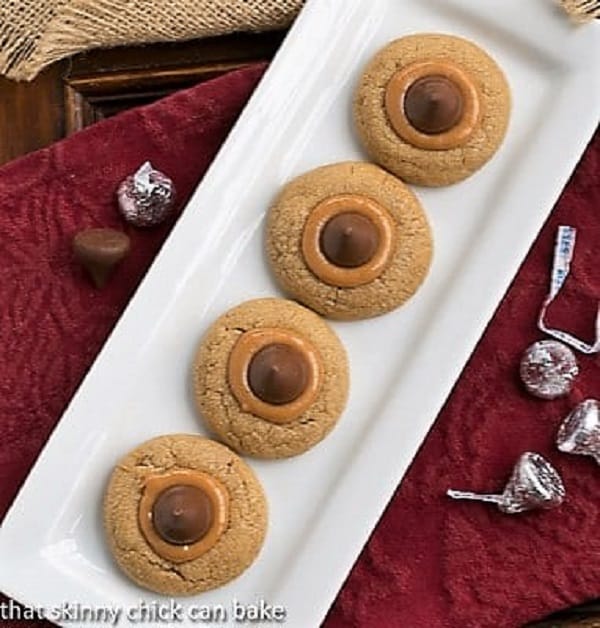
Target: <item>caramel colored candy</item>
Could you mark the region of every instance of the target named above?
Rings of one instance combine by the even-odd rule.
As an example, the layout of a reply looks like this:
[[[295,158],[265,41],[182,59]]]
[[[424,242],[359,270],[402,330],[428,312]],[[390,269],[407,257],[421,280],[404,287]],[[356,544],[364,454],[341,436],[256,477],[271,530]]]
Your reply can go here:
[[[281,343],[275,343],[266,346],[255,354],[249,365],[248,372],[248,382],[252,392],[264,402],[275,405],[280,405],[290,403],[300,397],[307,387],[309,378],[310,366],[302,353],[297,349],[289,345]]]
[[[480,93],[472,77],[459,66],[447,61],[442,62],[425,61],[408,64],[392,75],[386,86],[384,107],[387,120],[401,140],[415,147],[431,151],[443,151],[465,145],[478,129],[482,113]]]
[[[150,546],[160,557],[175,563],[180,563],[194,560],[209,551],[217,542],[227,528],[229,520],[229,495],[224,485],[212,475],[196,470],[182,469],[148,477],[145,482],[142,496],[139,502],[138,519],[139,528]]]
[[[315,276],[325,283],[339,288],[360,286],[371,282],[381,275],[387,267],[395,246],[395,223],[388,210],[370,197],[359,194],[335,194],[327,197],[311,210],[304,225],[301,246],[303,260]]]
[[[93,228],[79,232],[73,239],[72,246],[75,258],[87,271],[95,285],[99,288],[104,286],[117,266],[127,255],[130,249],[130,241],[127,235],[119,231],[105,228]]]
[[[207,494],[197,486],[185,485],[175,485],[163,491],[155,501],[152,511],[152,521],[157,534],[165,541],[174,545],[189,545],[195,543],[204,537],[213,524],[214,517],[212,503]]]
[[[379,246],[379,237],[377,229],[369,218],[356,212],[341,213],[329,220],[322,230],[320,237],[320,247],[327,260],[337,266],[347,268],[356,268],[362,266],[370,261],[376,253]]]
[[[433,135],[448,131],[458,124],[461,119],[463,110],[463,99],[460,89],[448,77],[431,75],[423,77],[414,82],[408,89],[404,98],[404,108],[406,117],[413,126],[422,133]]]
[[[323,367],[320,354],[310,341],[296,333],[283,328],[260,327],[243,332],[230,352],[228,362],[228,384],[242,411],[272,422],[282,424],[294,421],[315,401],[322,383]]]

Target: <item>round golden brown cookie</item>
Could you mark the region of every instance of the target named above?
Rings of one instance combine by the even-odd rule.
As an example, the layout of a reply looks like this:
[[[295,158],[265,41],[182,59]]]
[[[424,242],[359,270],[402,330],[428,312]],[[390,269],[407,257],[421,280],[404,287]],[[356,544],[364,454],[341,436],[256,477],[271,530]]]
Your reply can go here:
[[[262,458],[282,458],[301,454],[321,441],[334,427],[346,404],[349,385],[348,363],[345,349],[334,332],[319,316],[294,302],[275,298],[264,298],[246,302],[228,311],[215,322],[205,335],[198,349],[193,368],[193,383],[197,408],[208,426],[218,437],[239,452]]]
[[[373,160],[405,181],[423,186],[443,186],[465,179],[485,164],[498,149],[506,133],[511,107],[509,86],[503,72],[492,58],[474,43],[455,36],[439,34],[418,34],[404,37],[392,42],[375,55],[362,76],[354,98],[355,125],[362,143]]]
[[[411,190],[395,177],[375,165],[359,162],[346,162],[318,168],[295,179],[286,186],[270,210],[267,224],[266,249],[272,270],[283,289],[305,305],[330,318],[350,320],[375,316],[397,308],[414,294],[425,279],[431,263],[433,244],[429,225],[420,203]],[[332,216],[354,216],[358,213],[376,227],[375,244],[371,246],[370,231],[353,226],[338,230],[337,238],[330,238]],[[354,248],[344,245],[343,233],[355,234]],[[344,251],[350,250],[358,264],[354,266]],[[327,251],[332,247],[329,240],[338,245],[336,261],[336,250]]]
[[[218,587],[237,577],[254,561],[264,541],[268,521],[267,502],[260,483],[248,465],[224,445],[196,435],[167,435],[148,441],[127,454],[116,466],[109,481],[104,498],[104,526],[108,545],[117,563],[125,574],[140,586],[159,593],[177,596],[190,595]],[[193,487],[199,481],[205,492]],[[217,490],[217,499],[213,502],[213,489]]]

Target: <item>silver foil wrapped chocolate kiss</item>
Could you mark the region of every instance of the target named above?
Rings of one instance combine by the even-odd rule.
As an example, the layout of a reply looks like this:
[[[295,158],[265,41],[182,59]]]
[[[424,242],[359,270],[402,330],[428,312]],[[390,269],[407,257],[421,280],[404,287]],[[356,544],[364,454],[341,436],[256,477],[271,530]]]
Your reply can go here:
[[[560,476],[554,467],[540,454],[532,452],[525,452],[519,459],[516,464],[509,480],[501,494],[481,494],[449,489],[446,494],[453,499],[464,499],[494,503],[503,513],[514,514],[535,509],[550,509],[558,506],[563,502],[565,495],[565,489]]]
[[[579,369],[575,355],[569,347],[555,340],[541,340],[528,347],[522,357],[520,364],[520,376],[523,383],[528,392],[539,398],[551,400],[569,394],[575,380],[579,373]]]
[[[564,420],[558,431],[556,441],[559,450],[566,453],[592,456],[600,465],[600,402],[595,399],[586,399],[575,407]]]
[[[146,162],[132,175],[127,177],[119,186],[117,194],[120,211],[127,222],[138,227],[151,227],[161,223],[172,213],[175,197],[175,188],[172,180],[163,173],[155,169],[150,162]]]

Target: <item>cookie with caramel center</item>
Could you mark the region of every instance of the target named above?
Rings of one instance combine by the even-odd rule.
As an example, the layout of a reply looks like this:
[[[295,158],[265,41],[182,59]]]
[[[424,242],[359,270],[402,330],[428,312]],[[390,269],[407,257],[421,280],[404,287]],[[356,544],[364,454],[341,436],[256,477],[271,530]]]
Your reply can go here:
[[[431,230],[424,210],[415,194],[397,178],[375,165],[361,162],[345,162],[321,167],[299,176],[285,186],[269,211],[266,234],[267,255],[273,274],[285,292],[308,307],[329,318],[348,320],[364,319],[386,313],[399,307],[415,294],[426,278],[432,258],[433,242]]]
[[[336,425],[345,407],[349,385],[348,361],[344,347],[335,333],[324,320],[308,309],[286,299],[267,298],[248,301],[230,310],[217,319],[203,337],[198,348],[192,370],[194,395],[199,417],[216,436],[240,453],[262,458],[282,458],[298,455],[315,446],[327,436]]]
[[[506,77],[497,62],[486,52],[474,43],[452,35],[424,33],[406,36],[390,43],[374,55],[361,76],[355,93],[353,109],[356,131],[369,157],[376,163],[408,183],[432,187],[452,184],[471,176],[492,158],[502,144],[508,127],[511,105],[510,90]]]
[[[223,585],[237,577],[250,566],[259,553],[265,538],[268,516],[266,499],[259,481],[248,465],[232,451],[220,443],[195,435],[174,434],[162,436],[143,443],[127,454],[116,464],[105,491],[103,513],[105,534],[109,548],[117,564],[125,575],[142,587],[158,593],[174,596],[194,595]]]

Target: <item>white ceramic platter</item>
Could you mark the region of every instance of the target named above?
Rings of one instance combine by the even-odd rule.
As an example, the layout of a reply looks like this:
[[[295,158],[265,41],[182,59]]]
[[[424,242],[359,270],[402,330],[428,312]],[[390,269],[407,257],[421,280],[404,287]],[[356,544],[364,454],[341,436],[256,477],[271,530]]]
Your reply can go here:
[[[240,578],[224,588],[183,601],[183,605],[231,605],[234,598],[247,605],[260,598],[286,607],[289,628],[309,628],[318,626],[381,513],[424,438],[499,301],[597,125],[600,108],[600,23],[576,29],[550,0],[310,0],[278,56],[55,431],[0,529],[0,589],[20,601],[49,609],[65,602],[126,608],[159,598],[136,587],[117,571],[104,545],[99,508],[105,483],[115,461],[130,448],[157,434],[200,431],[190,398],[189,369],[196,344],[211,322],[227,309],[249,298],[278,294],[262,255],[264,212],[283,183],[299,173],[328,162],[364,158],[351,128],[351,93],[368,58],[386,42],[408,33],[438,31],[466,36],[490,52],[503,67],[511,84],[514,107],[508,135],[497,156],[478,175],[447,189],[417,191],[432,221],[436,244],[435,262],[425,286],[409,304],[384,318],[334,325],[350,353],[352,382],[350,403],[338,427],[321,445],[301,457],[282,462],[250,462],[264,484],[270,503],[270,531],[259,560]],[[168,625],[193,625],[189,618]]]

